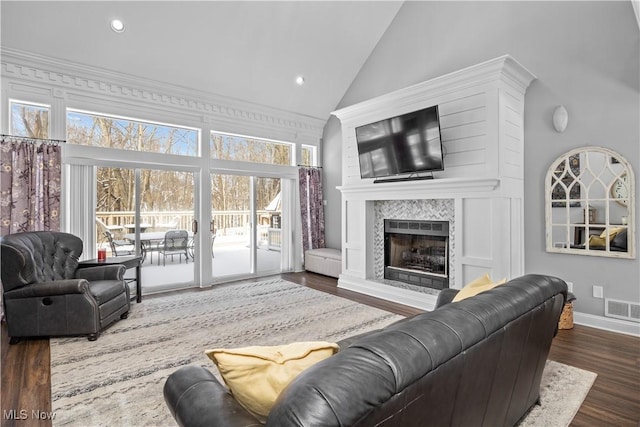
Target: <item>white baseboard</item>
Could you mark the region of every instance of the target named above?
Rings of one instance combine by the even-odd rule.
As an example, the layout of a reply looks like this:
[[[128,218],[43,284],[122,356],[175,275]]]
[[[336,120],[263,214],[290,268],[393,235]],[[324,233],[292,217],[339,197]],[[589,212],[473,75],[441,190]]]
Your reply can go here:
[[[640,323],[633,322],[624,320],[600,316],[577,312],[574,311],[574,323],[579,325],[586,326],[609,331],[619,333],[640,337]]]
[[[424,294],[386,285],[381,283],[373,283],[369,281],[342,274],[338,281],[338,287],[342,288],[379,298],[385,300],[417,308],[427,311],[431,311],[434,309],[437,297],[429,294]]]

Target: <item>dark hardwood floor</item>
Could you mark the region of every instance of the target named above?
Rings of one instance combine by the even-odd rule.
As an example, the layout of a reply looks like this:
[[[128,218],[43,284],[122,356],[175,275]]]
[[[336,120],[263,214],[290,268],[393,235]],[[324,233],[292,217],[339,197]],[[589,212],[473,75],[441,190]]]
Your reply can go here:
[[[571,425],[576,426],[597,426],[640,427],[640,338],[600,330],[577,325],[572,330],[560,330],[554,341],[548,358],[597,373],[598,377]],[[6,326],[3,322],[1,340],[1,368],[0,408],[2,412],[2,426],[51,426],[51,421],[34,418],[32,411],[38,411],[46,416],[51,410],[50,383],[50,359],[48,339],[31,339],[9,346]],[[410,315],[420,312],[420,310],[337,288],[335,279],[310,273],[289,273],[280,275],[289,281],[403,315]]]

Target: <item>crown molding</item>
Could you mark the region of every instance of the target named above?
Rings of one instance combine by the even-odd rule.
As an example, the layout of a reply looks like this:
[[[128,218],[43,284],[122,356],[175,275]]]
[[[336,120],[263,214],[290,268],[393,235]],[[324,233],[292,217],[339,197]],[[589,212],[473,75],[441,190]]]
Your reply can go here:
[[[326,120],[299,114],[216,94],[204,92],[189,88],[143,78],[135,75],[108,70],[10,48],[2,47],[0,51],[1,74],[5,78],[13,78],[18,80],[43,83],[50,87],[54,87],[54,96],[61,97],[64,93],[59,89],[105,95],[110,97],[123,98],[133,102],[159,105],[184,112],[196,113],[211,120],[252,122],[253,125],[275,128],[320,139]]]

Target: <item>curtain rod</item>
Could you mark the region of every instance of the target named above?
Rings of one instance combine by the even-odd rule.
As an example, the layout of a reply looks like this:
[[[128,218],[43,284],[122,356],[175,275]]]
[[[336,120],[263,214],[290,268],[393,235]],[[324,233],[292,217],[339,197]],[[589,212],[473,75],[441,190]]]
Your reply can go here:
[[[12,140],[18,140],[26,142],[35,143],[53,144],[55,145],[62,144],[66,143],[66,140],[45,139],[41,138],[21,136],[14,135],[0,134],[0,138],[1,138],[3,142],[7,139]]]
[[[322,169],[324,167],[320,166],[312,166],[300,164],[296,165],[299,167],[312,168]]]

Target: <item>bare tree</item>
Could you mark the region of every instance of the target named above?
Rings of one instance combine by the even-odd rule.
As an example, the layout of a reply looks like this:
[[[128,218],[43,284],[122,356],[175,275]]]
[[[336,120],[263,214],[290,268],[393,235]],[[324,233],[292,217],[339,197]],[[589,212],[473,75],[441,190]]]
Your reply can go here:
[[[49,138],[49,109],[19,104],[19,113],[17,116],[13,116],[14,123],[13,128],[24,128],[25,136],[43,139]]]

